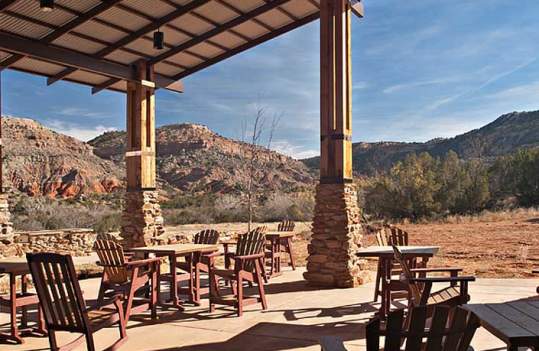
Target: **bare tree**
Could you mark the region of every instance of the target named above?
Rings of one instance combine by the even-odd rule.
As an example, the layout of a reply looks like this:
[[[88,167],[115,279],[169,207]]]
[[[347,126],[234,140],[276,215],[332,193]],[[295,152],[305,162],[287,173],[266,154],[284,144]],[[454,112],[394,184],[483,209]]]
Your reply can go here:
[[[265,108],[258,106],[256,112],[254,120],[252,124],[252,130],[248,131],[248,122],[246,119],[242,124],[242,140],[247,146],[246,150],[247,168],[247,182],[245,192],[247,199],[248,221],[248,231],[252,231],[251,230],[255,208],[259,197],[260,183],[267,170],[261,156],[266,151],[263,145],[263,141],[266,137],[266,148],[270,150],[274,133],[280,120],[280,115],[273,115],[268,129],[266,125],[267,119]],[[249,137],[246,137],[249,131]]]

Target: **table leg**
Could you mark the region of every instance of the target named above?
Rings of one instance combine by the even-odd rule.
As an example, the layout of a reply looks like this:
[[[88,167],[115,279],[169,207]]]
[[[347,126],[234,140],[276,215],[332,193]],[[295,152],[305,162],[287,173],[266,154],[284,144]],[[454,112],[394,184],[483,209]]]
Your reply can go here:
[[[224,243],[223,245],[224,251],[224,255],[225,267],[226,269],[230,269],[230,259],[228,254],[229,252],[229,247],[228,243]]]
[[[22,306],[21,309],[21,328],[26,328],[28,325],[28,310],[27,306]],[[21,290],[23,297],[27,292],[27,275],[22,273],[21,278]]]
[[[179,299],[178,292],[178,288],[177,284],[178,284],[176,268],[177,262],[177,256],[174,254],[170,255],[169,254],[170,268],[171,280],[170,295],[171,301],[172,299],[173,306],[182,310],[183,310],[182,303],[183,302]]]
[[[381,292],[382,300],[379,313],[380,318],[385,319],[389,312],[390,308],[391,293],[389,285],[391,277],[391,259],[380,258],[382,269],[382,277]]]
[[[17,343],[22,344],[24,340],[21,338],[17,324],[17,314],[16,316],[17,308],[17,301],[16,280],[16,276],[13,272],[9,274],[10,288],[10,316],[11,336]]]
[[[275,266],[276,266],[275,270],[277,275],[279,275],[281,272],[281,253],[280,238],[276,238],[278,239],[275,239],[275,250],[274,248],[275,254]]]

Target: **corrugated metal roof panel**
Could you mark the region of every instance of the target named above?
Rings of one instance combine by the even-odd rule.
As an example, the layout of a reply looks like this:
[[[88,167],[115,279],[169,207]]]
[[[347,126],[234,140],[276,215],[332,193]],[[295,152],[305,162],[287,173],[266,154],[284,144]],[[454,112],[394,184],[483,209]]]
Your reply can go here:
[[[124,32],[99,23],[95,21],[89,21],[77,27],[76,30],[79,33],[106,41],[111,42],[116,42],[122,38],[127,34]]]
[[[283,13],[277,9],[275,9],[264,14],[257,16],[257,20],[258,19],[267,24],[271,27],[274,28],[278,28],[289,23],[293,22],[293,20]]]
[[[56,0],[56,3],[82,13],[86,12],[92,8],[100,4],[102,2],[99,0]]]
[[[105,46],[97,43],[93,41],[86,40],[76,36],[70,34],[66,34],[59,38],[54,41],[53,44],[62,47],[81,52],[87,54],[93,54],[100,50],[104,48]]]
[[[59,26],[73,19],[75,16],[61,9],[57,8],[53,11],[49,12],[43,12],[40,8],[39,1],[18,1],[8,8],[10,9],[6,12],[10,11],[18,13],[55,26]]]
[[[187,29],[190,33],[199,34],[203,33],[215,27],[209,23],[202,20],[190,14],[185,15],[180,17],[170,23],[180,28]]]
[[[124,27],[134,31],[150,23],[150,21],[144,19],[138,16],[133,15],[133,14],[123,10],[116,7],[114,7],[97,16],[97,17],[109,22],[121,24],[123,28]]]
[[[157,18],[163,17],[176,9],[175,7],[169,5],[162,1],[134,0],[123,1],[123,3],[127,7],[135,9],[152,17]]]
[[[31,58],[26,57],[14,64],[14,68],[22,69],[23,70],[30,71],[45,75],[47,76],[56,74],[62,71],[66,67]]]
[[[41,38],[51,30],[46,27],[35,24],[22,20],[0,13],[0,30],[30,38]]]

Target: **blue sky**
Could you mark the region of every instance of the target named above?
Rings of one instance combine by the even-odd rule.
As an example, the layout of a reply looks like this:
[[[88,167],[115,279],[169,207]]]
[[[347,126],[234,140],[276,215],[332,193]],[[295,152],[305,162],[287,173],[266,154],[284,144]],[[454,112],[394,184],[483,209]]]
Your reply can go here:
[[[366,18],[353,22],[353,141],[424,141],[437,137],[450,137],[482,126],[506,112],[539,109],[539,1],[535,0],[462,0],[457,2],[434,0],[365,0]],[[319,24],[315,22],[184,79],[185,93],[180,95],[163,91],[157,93],[157,125],[187,122],[200,123],[227,137],[240,138],[242,121],[253,118],[257,105],[266,107],[267,115],[283,115],[274,136],[273,147],[295,157],[318,155],[319,140]],[[125,128],[125,97],[119,93],[107,92],[91,96],[87,87],[62,82],[47,88],[44,78],[9,71],[2,74],[3,114],[33,118],[56,130],[86,140],[104,131]]]

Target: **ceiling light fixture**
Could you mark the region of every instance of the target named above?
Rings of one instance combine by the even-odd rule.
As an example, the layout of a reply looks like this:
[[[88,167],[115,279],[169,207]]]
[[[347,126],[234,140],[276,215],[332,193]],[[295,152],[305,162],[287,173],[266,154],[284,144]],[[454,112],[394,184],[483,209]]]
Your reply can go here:
[[[40,7],[42,11],[47,12],[51,12],[54,8],[54,0],[40,0]]]
[[[154,49],[158,50],[162,50],[164,47],[164,33],[162,32],[158,29],[158,30],[154,32],[153,37],[153,45]]]

